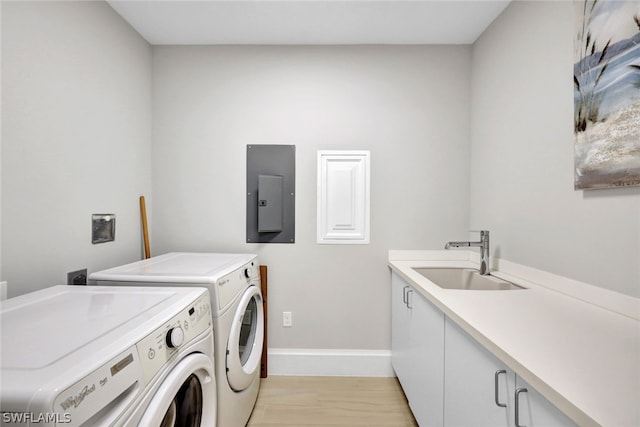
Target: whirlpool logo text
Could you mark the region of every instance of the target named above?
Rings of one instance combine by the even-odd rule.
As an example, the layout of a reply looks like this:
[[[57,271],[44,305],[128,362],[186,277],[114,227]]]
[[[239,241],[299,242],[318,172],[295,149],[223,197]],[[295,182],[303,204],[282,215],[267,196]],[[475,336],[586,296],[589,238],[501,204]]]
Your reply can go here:
[[[60,404],[63,410],[66,410],[71,407],[77,408],[83,401],[88,395],[95,391],[95,384],[90,385],[92,386],[85,385],[83,389],[76,395],[70,396],[64,401]]]

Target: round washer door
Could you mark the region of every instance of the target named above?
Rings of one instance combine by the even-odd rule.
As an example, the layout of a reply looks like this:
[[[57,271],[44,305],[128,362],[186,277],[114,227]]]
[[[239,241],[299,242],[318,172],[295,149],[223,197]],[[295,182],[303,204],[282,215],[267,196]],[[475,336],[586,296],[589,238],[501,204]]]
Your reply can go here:
[[[263,302],[259,287],[251,286],[245,292],[241,298],[237,307],[230,330],[230,335],[228,340],[226,365],[227,369],[227,377],[230,387],[236,391],[241,391],[247,388],[253,381],[256,373],[260,367],[262,352],[264,333]]]
[[[148,406],[139,424],[143,426],[151,426],[170,427],[175,426],[192,427],[216,427],[216,388],[214,376],[214,368],[211,359],[200,353],[194,353],[187,356],[178,363],[163,380]]]

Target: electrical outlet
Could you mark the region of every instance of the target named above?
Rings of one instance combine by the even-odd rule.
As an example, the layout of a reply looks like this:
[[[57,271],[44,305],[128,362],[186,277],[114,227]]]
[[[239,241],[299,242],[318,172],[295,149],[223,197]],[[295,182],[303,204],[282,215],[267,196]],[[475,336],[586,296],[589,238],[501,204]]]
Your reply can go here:
[[[292,312],[283,312],[283,327],[292,327]]]
[[[87,268],[67,273],[67,284],[70,285],[86,285],[87,283]]]

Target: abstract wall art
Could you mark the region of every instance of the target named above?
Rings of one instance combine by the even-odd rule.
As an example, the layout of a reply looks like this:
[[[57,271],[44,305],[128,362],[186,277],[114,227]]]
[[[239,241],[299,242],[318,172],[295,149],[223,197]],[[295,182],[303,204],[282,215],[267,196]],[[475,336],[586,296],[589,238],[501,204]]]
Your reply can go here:
[[[574,2],[575,47],[574,76],[574,186],[576,190],[640,185],[640,0],[628,1],[587,0]]]

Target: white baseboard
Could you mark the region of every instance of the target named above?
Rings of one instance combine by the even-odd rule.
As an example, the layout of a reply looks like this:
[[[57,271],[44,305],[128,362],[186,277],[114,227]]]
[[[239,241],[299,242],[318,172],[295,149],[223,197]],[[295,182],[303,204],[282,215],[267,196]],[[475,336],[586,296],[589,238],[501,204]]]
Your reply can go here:
[[[391,350],[385,350],[301,349],[272,348],[268,350],[268,375],[314,376],[345,376],[368,377],[395,377],[391,362]]]

